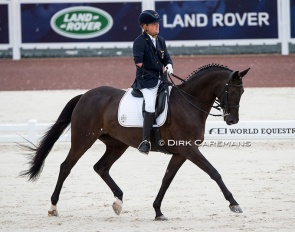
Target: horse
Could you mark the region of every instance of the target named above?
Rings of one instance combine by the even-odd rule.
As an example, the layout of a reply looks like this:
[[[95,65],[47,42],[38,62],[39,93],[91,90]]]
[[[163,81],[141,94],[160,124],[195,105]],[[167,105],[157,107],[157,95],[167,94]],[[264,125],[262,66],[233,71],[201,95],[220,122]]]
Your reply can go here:
[[[58,216],[57,205],[62,187],[71,170],[82,156],[98,139],[106,145],[106,151],[93,167],[95,171],[106,183],[116,198],[112,205],[114,211],[118,216],[122,212],[123,192],[110,175],[109,171],[112,166],[123,154],[129,146],[136,148],[141,141],[142,128],[123,127],[118,122],[117,113],[120,100],[126,91],[108,86],[101,86],[90,90],[83,94],[73,97],[66,105],[56,121],[44,135],[38,145],[26,146],[30,149],[29,160],[30,168],[20,173],[21,176],[27,177],[29,181],[36,181],[42,171],[45,159],[64,130],[71,124],[71,145],[68,155],[60,167],[58,178],[54,191],[51,197],[51,206],[48,212],[48,216]],[[243,78],[250,68],[241,72],[232,70],[225,66],[217,64],[208,64],[194,71],[181,83],[172,87],[169,98],[169,119],[159,128],[161,135],[161,141],[173,140],[178,141],[204,141],[205,123],[211,109],[217,101],[224,121],[229,125],[239,123],[239,104],[243,91]],[[161,212],[161,206],[164,196],[177,172],[186,160],[189,160],[205,172],[217,183],[229,205],[230,210],[236,213],[242,213],[242,209],[224,183],[221,176],[199,150],[199,146],[169,146],[165,143],[163,147],[171,156],[158,193],[153,203],[153,207],[155,211],[155,220],[165,221],[169,219]],[[151,141],[151,151],[157,151],[155,142]]]

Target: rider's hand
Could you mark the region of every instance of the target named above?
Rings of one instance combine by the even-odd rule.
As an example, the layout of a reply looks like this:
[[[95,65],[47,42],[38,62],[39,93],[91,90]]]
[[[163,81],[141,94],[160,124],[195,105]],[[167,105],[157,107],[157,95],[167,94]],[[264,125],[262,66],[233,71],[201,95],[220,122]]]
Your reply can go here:
[[[172,64],[167,64],[165,68],[166,69],[168,74],[170,75],[173,74],[173,69]]]

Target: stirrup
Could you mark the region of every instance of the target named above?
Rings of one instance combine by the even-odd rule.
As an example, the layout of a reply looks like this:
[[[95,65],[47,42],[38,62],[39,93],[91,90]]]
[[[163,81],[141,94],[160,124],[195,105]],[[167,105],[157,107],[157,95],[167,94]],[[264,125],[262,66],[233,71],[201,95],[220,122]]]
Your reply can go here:
[[[143,153],[144,154],[148,155],[149,152],[151,147],[151,143],[147,140],[143,140],[139,145],[138,148],[139,152]]]

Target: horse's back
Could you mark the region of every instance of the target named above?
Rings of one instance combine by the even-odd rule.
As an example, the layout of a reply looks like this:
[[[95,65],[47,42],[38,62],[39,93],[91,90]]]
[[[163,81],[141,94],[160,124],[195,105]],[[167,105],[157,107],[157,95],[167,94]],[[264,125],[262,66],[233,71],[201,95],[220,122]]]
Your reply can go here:
[[[120,101],[125,92],[126,91],[108,86],[101,86],[96,88],[95,88],[88,91],[84,94],[83,94],[75,108],[72,117],[79,117],[81,120],[81,117],[90,119],[88,118],[92,115],[99,115],[111,109],[116,109],[116,112]]]
[[[109,86],[102,86],[95,88],[88,91],[81,97],[81,102],[82,100],[84,105],[87,102],[93,102],[91,103],[98,102],[103,102],[109,99],[109,100],[112,99],[114,100],[119,99],[124,95],[125,91],[121,89],[114,88]]]
[[[94,94],[95,95],[99,94],[100,95],[107,95],[111,96],[122,95],[125,93],[125,90],[120,89],[109,86],[99,86],[99,87],[91,89],[92,90],[87,91],[84,95],[90,96]]]

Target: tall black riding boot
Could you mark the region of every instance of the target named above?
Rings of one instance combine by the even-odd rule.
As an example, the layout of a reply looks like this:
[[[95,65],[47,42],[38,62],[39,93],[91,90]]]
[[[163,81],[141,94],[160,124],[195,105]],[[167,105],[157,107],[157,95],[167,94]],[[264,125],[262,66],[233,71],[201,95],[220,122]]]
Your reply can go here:
[[[138,149],[140,152],[146,154],[147,156],[151,148],[150,140],[150,136],[152,128],[154,121],[155,113],[153,113],[145,112],[143,126],[143,137],[142,141],[139,146]]]

